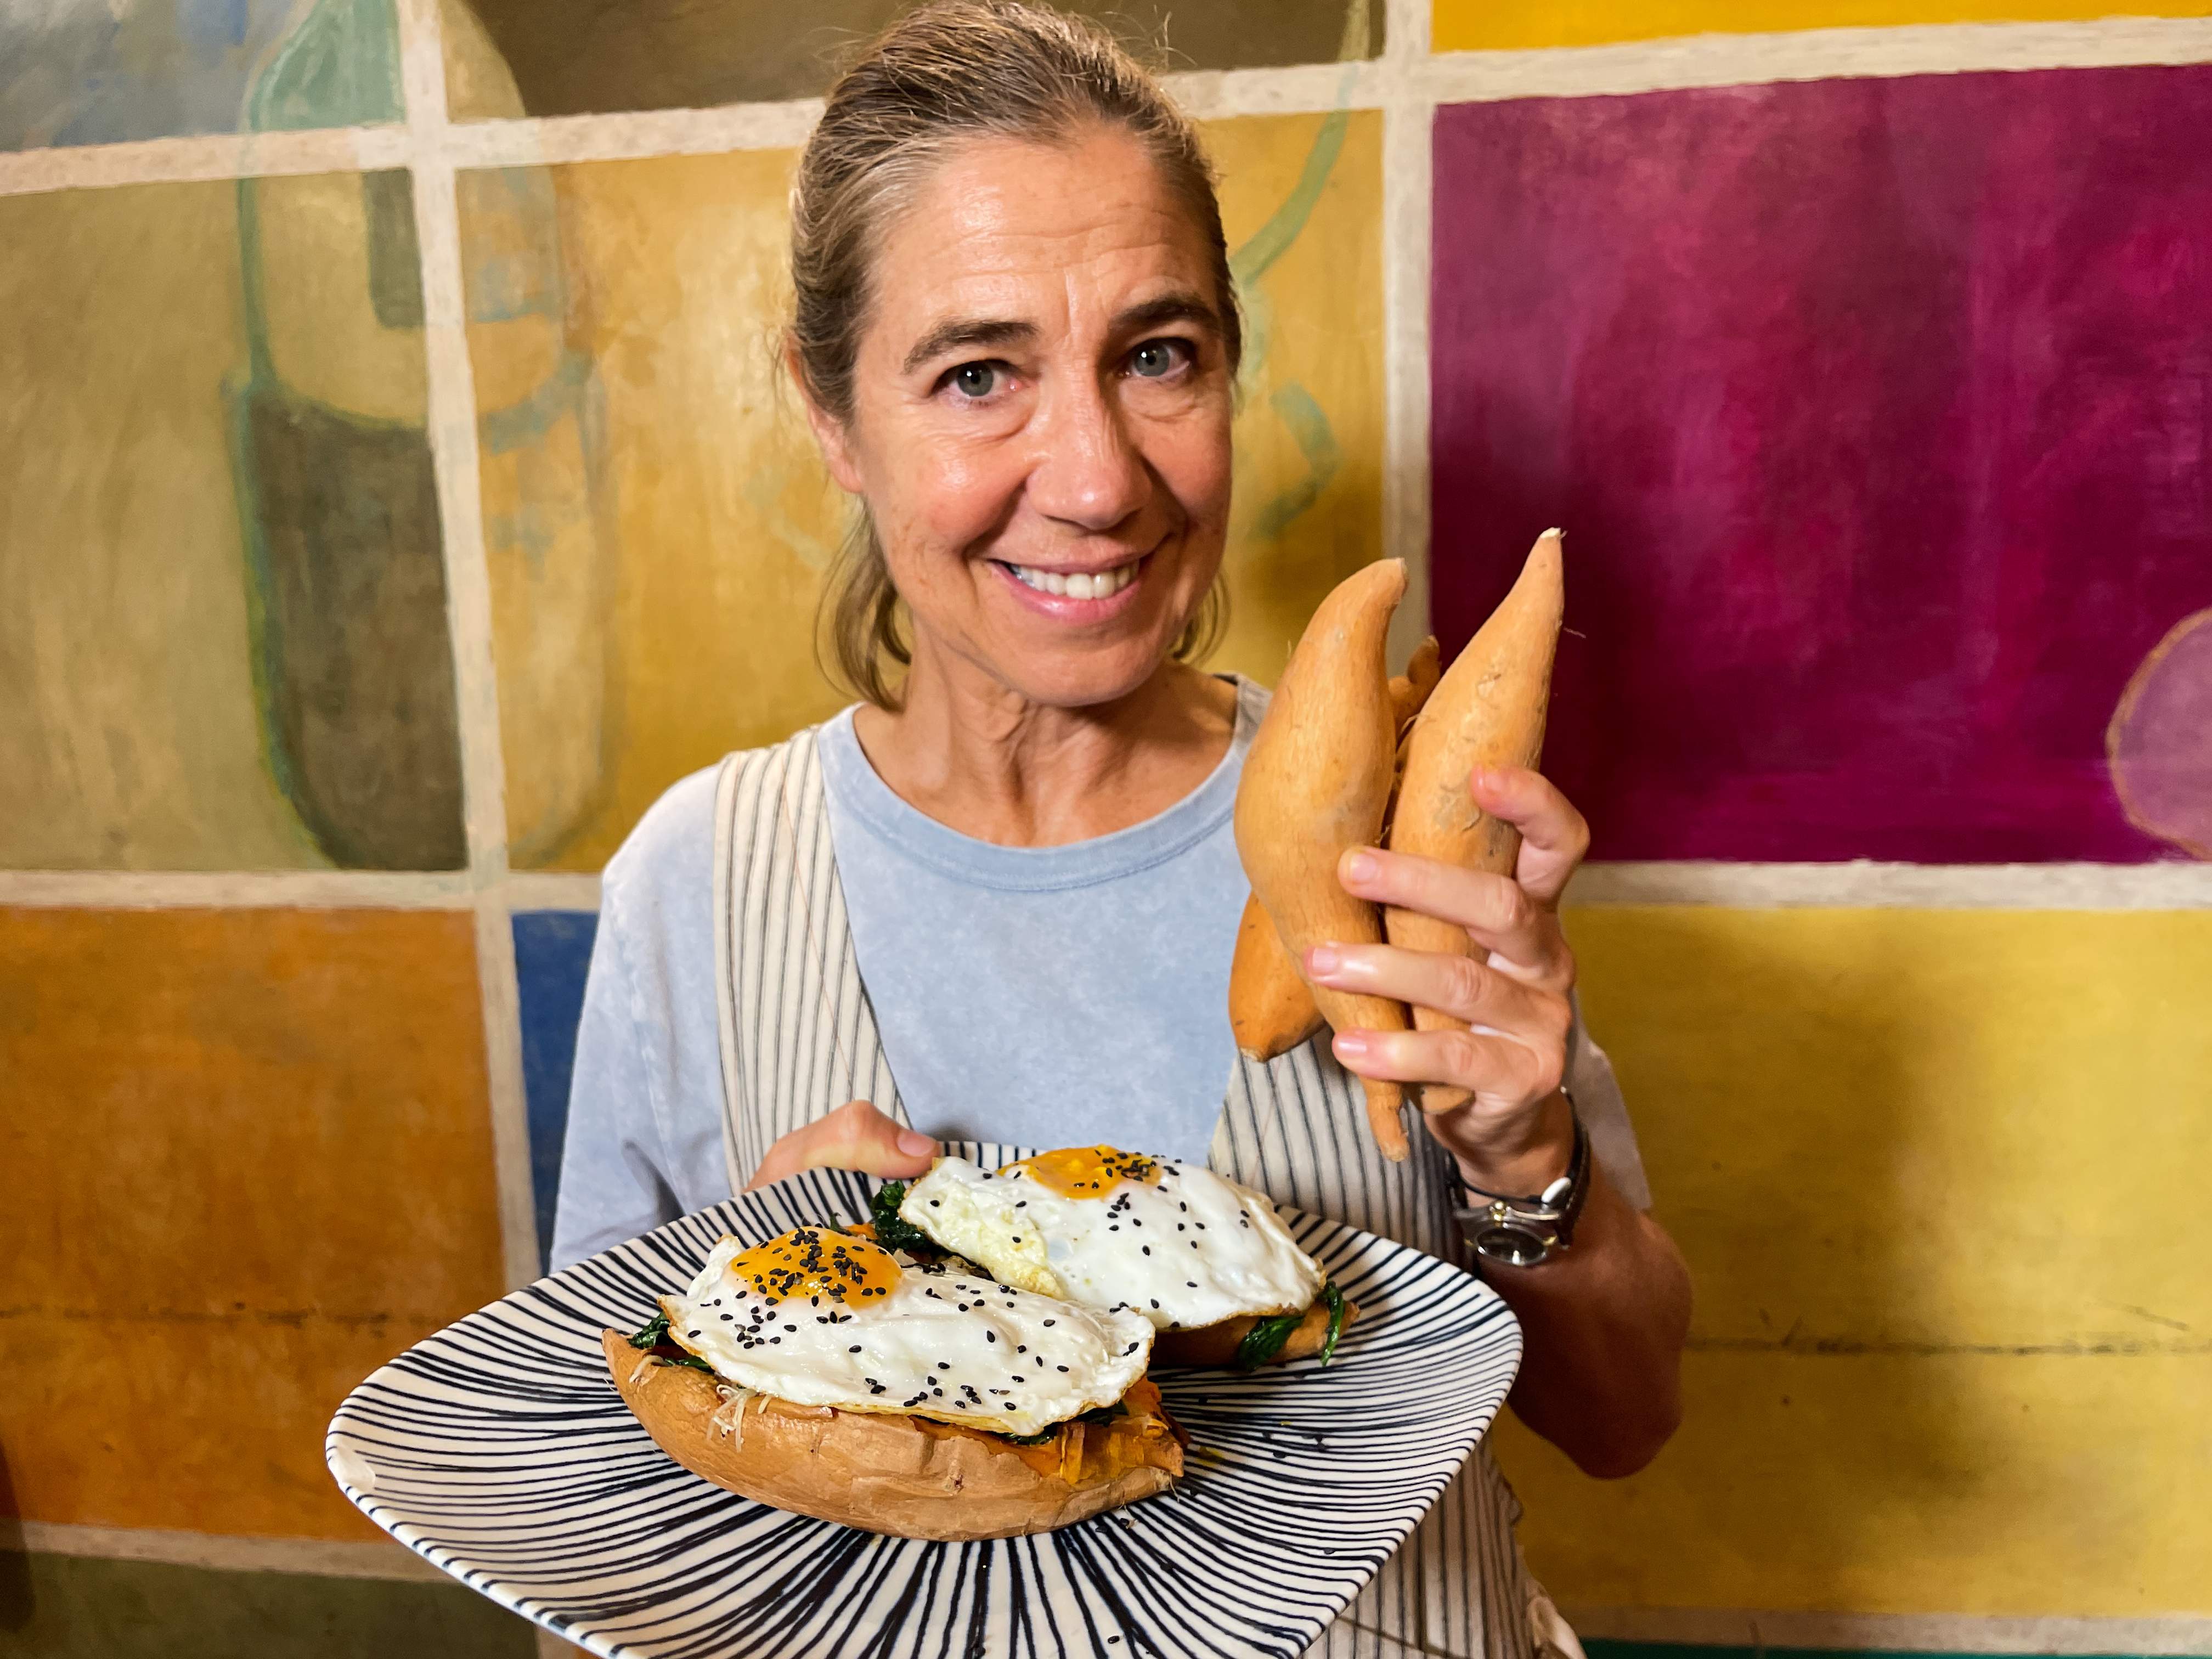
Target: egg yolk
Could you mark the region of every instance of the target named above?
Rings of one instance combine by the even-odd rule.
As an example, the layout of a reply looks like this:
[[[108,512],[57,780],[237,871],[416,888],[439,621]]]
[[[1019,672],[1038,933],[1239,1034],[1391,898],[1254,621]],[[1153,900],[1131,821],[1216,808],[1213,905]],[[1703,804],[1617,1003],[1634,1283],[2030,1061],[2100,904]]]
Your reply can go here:
[[[1032,1180],[1062,1196],[1079,1199],[1102,1197],[1121,1181],[1151,1182],[1158,1171],[1155,1161],[1102,1145],[1087,1147],[1065,1148],[1042,1153],[1013,1167],[1025,1170]]]
[[[728,1265],[731,1275],[771,1304],[801,1297],[856,1304],[884,1297],[898,1284],[902,1271],[890,1255],[873,1243],[823,1229],[799,1228],[734,1255]]]

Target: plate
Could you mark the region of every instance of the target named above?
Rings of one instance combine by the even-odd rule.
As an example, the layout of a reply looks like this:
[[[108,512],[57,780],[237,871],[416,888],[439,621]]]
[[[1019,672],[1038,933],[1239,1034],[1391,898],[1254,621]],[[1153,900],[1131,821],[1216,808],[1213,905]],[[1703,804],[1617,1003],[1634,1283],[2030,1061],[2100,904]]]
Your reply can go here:
[[[1289,1229],[1362,1310],[1330,1367],[1300,1360],[1255,1375],[1164,1369],[1155,1380],[1194,1443],[1184,1480],[1171,1492],[1051,1534],[984,1542],[938,1543],[884,1537],[768,1508],[696,1478],[661,1454],[617,1395],[599,1347],[601,1328],[636,1329],[656,1311],[654,1297],[687,1284],[723,1233],[756,1243],[798,1225],[866,1216],[876,1181],[846,1172],[815,1171],[689,1216],[507,1296],[419,1343],[362,1382],[340,1407],[326,1437],[326,1462],[344,1493],[377,1525],[463,1583],[596,1654],[653,1659],[937,1659],[951,1655],[1295,1659],[1409,1534],[1480,1442],[1510,1389],[1522,1352],[1518,1322],[1493,1291],[1454,1265],[1329,1220],[1283,1209]],[[1018,1148],[952,1147],[990,1168],[1024,1155]]]

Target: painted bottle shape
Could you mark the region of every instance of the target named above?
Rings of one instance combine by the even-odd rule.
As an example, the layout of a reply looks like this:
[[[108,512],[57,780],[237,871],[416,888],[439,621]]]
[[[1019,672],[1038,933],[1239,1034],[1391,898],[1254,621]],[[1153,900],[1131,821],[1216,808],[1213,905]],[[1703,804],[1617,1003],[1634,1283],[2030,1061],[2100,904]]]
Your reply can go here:
[[[241,180],[238,200],[250,362],[231,398],[265,743],[277,781],[325,854],[351,868],[447,869],[466,863],[456,694],[442,544],[428,438],[421,273],[410,175],[398,172]],[[566,344],[550,184],[541,173],[461,175],[464,236],[496,251],[468,281],[471,350],[482,410],[485,533],[493,583],[501,714],[562,733],[550,757],[507,735],[509,841],[520,862],[569,834],[594,802],[605,724],[596,532],[589,366]],[[360,117],[367,85],[398,73],[389,0],[322,0],[272,55],[246,95],[249,126],[343,125]],[[466,33],[474,19],[450,5],[449,33]],[[556,689],[542,664],[566,650]],[[494,54],[478,76],[504,75]]]

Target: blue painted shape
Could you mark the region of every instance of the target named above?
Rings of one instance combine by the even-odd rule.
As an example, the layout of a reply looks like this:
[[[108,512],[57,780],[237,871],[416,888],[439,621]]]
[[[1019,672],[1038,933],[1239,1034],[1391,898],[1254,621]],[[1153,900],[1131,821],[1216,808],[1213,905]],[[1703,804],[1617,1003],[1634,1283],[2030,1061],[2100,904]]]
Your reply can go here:
[[[516,913],[512,919],[517,972],[533,1192],[542,1268],[550,1254],[578,1028],[597,922],[595,913],[536,911]]]

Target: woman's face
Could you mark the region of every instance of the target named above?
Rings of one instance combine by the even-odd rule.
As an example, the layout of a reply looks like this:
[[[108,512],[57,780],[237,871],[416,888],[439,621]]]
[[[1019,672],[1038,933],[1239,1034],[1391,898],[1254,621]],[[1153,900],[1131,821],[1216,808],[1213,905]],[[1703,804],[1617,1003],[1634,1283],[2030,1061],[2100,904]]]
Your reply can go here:
[[[917,655],[947,651],[1025,700],[1072,708],[1127,696],[1158,669],[1214,578],[1222,556],[1230,501],[1232,387],[1206,247],[1197,228],[1135,140],[1103,128],[1059,146],[982,139],[956,150],[885,234],[872,273],[872,309],[854,362],[853,418],[841,425],[816,412],[813,423],[837,483],[864,497],[916,632]]]

